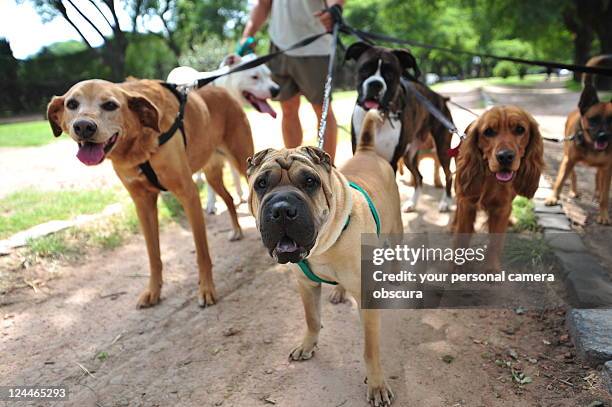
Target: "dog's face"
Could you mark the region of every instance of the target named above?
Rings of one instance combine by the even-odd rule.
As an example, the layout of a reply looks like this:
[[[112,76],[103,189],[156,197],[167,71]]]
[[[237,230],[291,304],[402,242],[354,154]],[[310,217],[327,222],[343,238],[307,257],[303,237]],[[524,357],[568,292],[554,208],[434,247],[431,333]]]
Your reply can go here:
[[[609,150],[612,143],[612,101],[607,102],[600,102],[595,88],[590,84],[586,84],[584,88],[579,102],[580,118],[583,130],[582,136],[584,140],[580,140],[593,150],[600,152],[604,152]]]
[[[475,121],[468,126],[467,133],[467,139],[461,144],[457,161],[457,191],[464,196],[479,197],[488,173],[493,174],[498,184],[506,184],[512,181],[512,187],[517,194],[531,198],[537,190],[541,173],[544,166],[543,157],[543,141],[536,122],[531,115],[520,108],[515,106],[498,106],[484,113]]]
[[[410,51],[401,49],[394,50],[382,47],[374,46],[362,42],[358,42],[351,45],[347,50],[345,59],[357,61],[357,78],[358,104],[367,110],[374,108],[385,111],[395,95],[400,84],[400,77],[411,67],[414,71],[414,76],[418,77],[420,73],[415,60]]]
[[[508,182],[513,179],[521,165],[521,161],[524,156],[530,140],[538,130],[534,119],[525,111],[517,107],[509,106],[505,107],[495,107],[483,114],[469,131],[478,138],[478,146],[489,169],[499,182]]]
[[[101,163],[106,157],[111,155],[117,145],[130,137],[136,137],[135,131],[129,131],[139,126],[147,127],[155,131],[159,131],[159,113],[156,107],[147,99],[143,96],[129,93],[113,83],[101,80],[87,80],[74,85],[64,96],[55,96],[49,104],[47,110],[47,116],[55,136],[59,136],[63,132],[67,133],[79,146],[77,156],[80,161],[87,165],[96,165]]]
[[[254,68],[232,74],[227,79],[227,86],[235,87],[236,93],[241,95],[243,104],[251,104],[257,111],[270,114],[272,117],[276,117],[276,113],[268,103],[267,100],[276,97],[280,91],[280,87],[272,79],[270,70],[264,63]],[[228,55],[219,66],[232,68],[253,60],[256,58],[255,54],[249,54],[243,57],[236,55]]]
[[[332,167],[330,157],[323,150],[313,147],[301,147],[295,149],[263,150],[250,159],[247,172],[250,193],[249,198],[249,207],[256,220],[264,245],[275,260],[283,264],[289,262],[295,263],[307,257],[315,245],[320,229],[332,215],[332,196],[330,188]]]

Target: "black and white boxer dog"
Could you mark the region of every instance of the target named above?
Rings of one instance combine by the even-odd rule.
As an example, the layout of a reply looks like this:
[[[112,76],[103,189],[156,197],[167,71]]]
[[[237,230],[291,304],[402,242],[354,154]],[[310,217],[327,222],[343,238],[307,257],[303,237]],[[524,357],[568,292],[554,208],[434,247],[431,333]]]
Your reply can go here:
[[[450,158],[447,153],[450,147],[452,135],[416,98],[414,93],[401,84],[401,76],[418,79],[420,71],[413,55],[407,49],[391,49],[372,45],[362,42],[356,42],[347,49],[345,59],[357,61],[357,84],[358,98],[353,112],[351,126],[353,152],[355,151],[364,118],[368,110],[377,109],[384,114],[384,122],[376,138],[376,151],[390,163],[395,171],[401,158],[415,179],[415,194],[402,206],[405,212],[415,211],[422,187],[422,177],[418,168],[418,151],[431,135],[434,142],[435,153],[445,174],[445,189],[439,204],[439,212],[447,212],[452,201],[451,195],[452,179],[450,168]],[[420,82],[412,80],[414,87],[429,100],[452,121],[449,109],[446,105],[447,99],[432,91]]]

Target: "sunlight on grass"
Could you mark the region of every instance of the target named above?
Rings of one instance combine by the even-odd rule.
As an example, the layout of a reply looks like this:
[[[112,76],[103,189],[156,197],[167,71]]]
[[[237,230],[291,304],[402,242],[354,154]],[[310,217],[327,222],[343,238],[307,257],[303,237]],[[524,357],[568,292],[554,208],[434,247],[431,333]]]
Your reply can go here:
[[[43,191],[31,188],[15,192],[5,197],[0,200],[0,239],[5,238],[15,233],[50,220],[66,220],[78,215],[96,213],[101,211],[108,205],[118,201],[118,195],[116,190],[81,190]]]
[[[530,200],[521,196],[515,198],[512,204],[512,215],[515,220],[515,223],[512,227],[512,231],[516,232],[529,231],[533,232],[538,230],[538,226],[534,208],[534,203]]]
[[[33,121],[31,122],[4,124],[0,124],[0,147],[28,147],[45,145],[58,139],[54,137],[47,121]]]

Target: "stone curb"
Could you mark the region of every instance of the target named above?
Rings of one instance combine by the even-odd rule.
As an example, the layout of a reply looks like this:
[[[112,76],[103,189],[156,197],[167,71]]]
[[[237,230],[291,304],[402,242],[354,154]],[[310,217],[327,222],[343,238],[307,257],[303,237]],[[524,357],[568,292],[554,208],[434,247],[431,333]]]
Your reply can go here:
[[[566,216],[561,205],[549,207],[544,205],[544,200],[551,192],[550,184],[542,177],[539,189],[534,196],[535,210],[538,223],[543,230],[544,239],[552,249],[558,261],[567,291],[573,304],[579,308],[570,309],[566,315],[566,322],[578,356],[591,366],[596,367],[603,364],[602,376],[608,390],[612,395],[612,307],[612,282],[606,269],[601,266],[597,257],[590,253],[579,235],[572,231],[570,221]]]

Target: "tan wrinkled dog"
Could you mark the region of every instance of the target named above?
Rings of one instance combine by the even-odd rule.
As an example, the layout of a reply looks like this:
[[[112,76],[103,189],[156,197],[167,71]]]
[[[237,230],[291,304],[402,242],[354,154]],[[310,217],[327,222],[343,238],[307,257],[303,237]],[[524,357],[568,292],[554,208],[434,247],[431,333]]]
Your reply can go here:
[[[376,233],[376,224],[365,197],[358,191],[350,187],[347,182],[351,181],[364,188],[372,199],[380,217],[382,234],[403,234],[399,193],[391,165],[374,151],[375,134],[382,121],[379,111],[370,110],[366,116],[355,155],[339,170],[333,167],[329,155],[322,150],[314,147],[276,150],[268,149],[257,153],[249,162],[247,173],[249,184],[249,207],[256,220],[265,247],[279,263],[296,263],[307,258],[311,269],[319,278],[340,283],[336,288],[341,296],[346,289],[360,304],[361,298],[360,247],[362,233]],[[367,374],[367,399],[375,406],[390,405],[394,395],[385,379],[379,355],[380,321],[378,310],[361,309],[361,314],[365,338],[365,359]],[[291,360],[306,360],[313,356],[321,327],[320,306],[321,284],[311,281],[295,266],[301,298],[304,306],[307,328],[302,341],[290,354]]]
[[[185,108],[184,122],[186,147],[179,130],[165,145],[159,146],[158,136],[172,127],[180,107],[176,96],[157,81],[149,80],[133,80],[118,84],[100,80],[89,80],[75,84],[65,95],[54,97],[48,106],[47,115],[55,137],[64,132],[76,141],[79,147],[77,156],[85,165],[97,165],[107,158],[111,160],[115,171],[133,199],[146,243],[150,266],[149,287],[143,291],[138,300],[138,307],[147,307],[157,304],[160,299],[162,283],[162,266],[159,241],[157,199],[160,192],[145,176],[139,168],[139,164],[149,161],[161,184],[175,195],[182,205],[191,225],[195,242],[199,275],[198,303],[202,306],[214,304],[216,296],[212,273],[203,213],[198,190],[191,175],[202,168],[216,148],[223,148],[238,162],[240,171],[246,174],[246,154],[252,154],[253,148],[248,122],[241,106],[224,89],[212,87],[189,94]],[[236,220],[233,228],[241,233]]]

